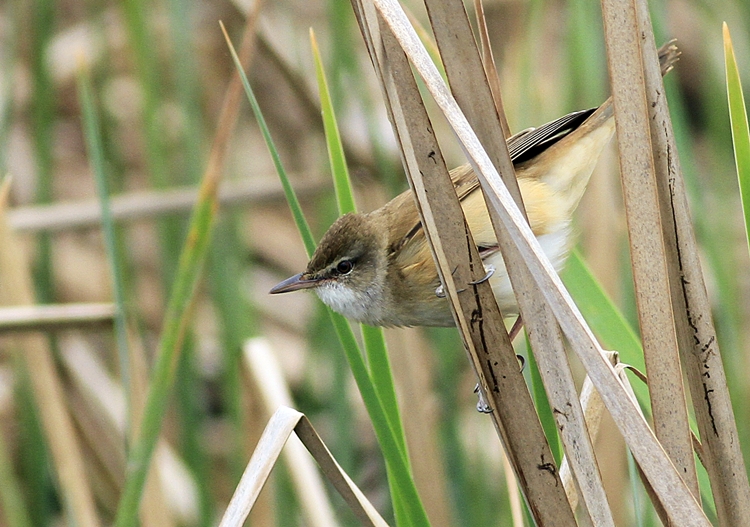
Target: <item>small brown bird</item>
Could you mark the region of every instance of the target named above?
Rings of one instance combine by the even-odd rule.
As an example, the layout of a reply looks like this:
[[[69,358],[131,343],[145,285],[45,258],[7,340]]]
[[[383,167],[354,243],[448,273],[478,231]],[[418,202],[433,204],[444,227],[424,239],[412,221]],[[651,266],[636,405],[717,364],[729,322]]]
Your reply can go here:
[[[304,272],[291,277],[269,291],[273,294],[313,288],[322,301],[335,311],[353,320],[377,326],[454,326],[448,302],[439,292],[441,286],[411,191],[406,191],[371,213],[354,213],[341,216],[327,231]],[[538,128],[525,130],[507,140],[531,228],[547,256],[558,271],[562,268],[573,242],[571,220],[601,153],[612,137],[615,127],[611,97],[598,108],[571,113]],[[517,305],[476,176],[469,164],[451,170],[451,177],[473,236],[487,269],[493,269],[489,280],[500,308],[504,314],[517,313]],[[671,42],[660,49],[662,75],[670,70],[680,53]]]

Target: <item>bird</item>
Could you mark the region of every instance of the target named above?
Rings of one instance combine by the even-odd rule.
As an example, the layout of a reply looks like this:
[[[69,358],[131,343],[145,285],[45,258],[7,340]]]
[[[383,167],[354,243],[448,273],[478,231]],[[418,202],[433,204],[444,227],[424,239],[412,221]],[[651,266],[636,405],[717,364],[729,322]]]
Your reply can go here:
[[[273,295],[312,288],[326,305],[351,320],[374,326],[454,326],[453,316],[444,294],[412,192],[407,190],[376,210],[366,213],[348,213],[337,219],[323,236],[304,271],[281,282],[269,291]],[[561,270],[574,242],[572,218],[600,155],[614,135],[615,123],[612,97],[598,107],[571,113],[538,127],[524,130],[506,139],[532,232],[556,270]],[[470,165],[462,165],[449,173],[486,270],[489,281],[501,312],[506,316],[519,313],[517,304],[477,178]],[[672,40],[659,49],[662,76],[671,70],[680,54]]]

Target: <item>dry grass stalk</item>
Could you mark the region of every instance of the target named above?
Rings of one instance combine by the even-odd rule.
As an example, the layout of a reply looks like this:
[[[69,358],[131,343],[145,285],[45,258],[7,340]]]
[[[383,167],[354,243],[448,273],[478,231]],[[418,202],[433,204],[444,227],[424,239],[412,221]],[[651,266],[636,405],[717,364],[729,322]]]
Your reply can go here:
[[[284,457],[303,512],[309,525],[316,527],[332,527],[338,525],[332,506],[325,491],[323,482],[310,456],[306,454],[304,446],[294,437],[290,437],[283,453]],[[259,337],[246,342],[243,348],[244,361],[262,398],[268,414],[272,415],[280,406],[293,406],[291,395],[280,366],[268,341],[264,338]]]
[[[219,527],[241,527],[244,522],[292,432],[295,432],[305,446],[315,459],[325,475],[351,508],[353,512],[364,525],[375,527],[389,527],[356,486],[335,461],[307,418],[302,414],[286,406],[280,406],[270,419],[221,520]]]
[[[575,520],[566,498],[551,454],[522,375],[489,284],[482,281],[485,271],[462,212],[408,63],[402,50],[386,26],[381,29],[373,5],[355,3],[355,12],[386,94],[388,105],[410,178],[410,183],[416,194],[423,223],[459,328],[484,394],[493,411],[490,415],[500,435],[529,502],[532,513],[538,522],[545,525],[575,525]],[[471,294],[459,295],[458,289],[467,289]]]
[[[89,200],[82,202],[60,203],[19,207],[8,212],[8,222],[18,232],[35,232],[39,231],[54,232],[84,228],[99,227],[101,223],[101,205],[98,200]],[[113,219],[120,221],[133,221],[149,219],[173,213],[189,213],[195,205],[198,194],[198,187],[188,187],[163,190],[155,190],[127,193],[111,198],[111,211]],[[221,183],[218,198],[221,205],[240,205],[285,199],[278,178],[258,178],[245,181],[226,181]],[[321,182],[311,175],[303,175],[295,188],[301,196],[313,195],[319,191],[330,187],[330,182]]]
[[[611,85],[613,94],[623,191],[630,244],[630,249],[642,341],[650,383],[650,393],[655,431],[657,436],[695,497],[699,496],[699,491],[689,430],[688,417],[671,302],[655,177],[641,54],[641,32],[638,27],[635,2],[628,2],[624,9],[622,1],[602,0],[602,6]]]
[[[445,87],[439,74],[420,43],[399,6],[391,0],[375,0],[376,7],[394,30],[408,55],[441,109],[448,119],[477,173],[490,203],[511,235],[517,250],[521,252],[537,283],[554,312],[568,340],[587,370],[635,457],[640,463],[657,492],[669,515],[670,520],[680,525],[709,525],[708,520],[633,402],[629,397],[588,326],[539,246],[470,126]]]
[[[584,509],[595,525],[613,526],[614,522],[578,398],[561,333],[552,313],[519,254],[513,250],[511,241],[498,217],[490,211],[493,225],[517,299],[550,401],[562,440],[581,486]],[[455,98],[504,181],[520,210],[524,212],[512,162],[505,144],[501,120],[495,109],[500,97],[494,97],[485,76],[485,70],[476,47],[466,12],[461,3],[441,0],[427,0],[426,3],[443,61]]]
[[[103,462],[115,464],[107,470],[117,476],[113,479],[121,489],[125,467],[125,457],[112,450],[111,444],[121,448],[125,441],[125,401],[122,388],[108,372],[95,353],[84,340],[73,334],[61,340],[61,360],[74,386],[86,405],[86,412],[111,436],[107,442],[90,443],[93,450],[100,452],[99,457]],[[193,482],[174,475],[188,472],[186,468],[167,471],[166,467],[179,463],[178,458],[172,447],[162,440],[156,452],[154,466],[159,468],[149,475],[141,508],[141,521],[144,526],[160,526],[168,527],[176,524],[175,515],[185,524],[194,521],[197,516],[196,508],[180,508],[174,496],[167,496],[160,482],[169,480],[171,489],[181,494],[184,499],[195,504],[197,500],[197,493]],[[133,359],[131,380],[136,388],[143,386],[140,390],[134,390],[135,400],[141,407],[145,386],[144,378],[147,373],[144,361]],[[143,357],[143,350],[138,339],[130,332],[130,349],[134,357]]]
[[[20,331],[52,331],[76,327],[97,326],[111,326],[115,312],[114,304],[107,303],[76,303],[74,304],[59,304],[4,307],[0,308],[0,333]]]
[[[591,381],[590,377],[586,376],[581,389],[580,400],[580,404],[584,414],[587,429],[592,442],[596,440],[600,427],[601,419],[605,408],[602,400]],[[568,497],[571,507],[575,510],[578,503],[578,493],[575,480],[570,468],[569,461],[566,455],[560,466],[560,475]],[[610,361],[619,374],[618,361],[618,356],[616,352],[607,352]]]
[[[702,443],[701,461],[708,472],[720,525],[750,525],[750,486],[742,454],[736,422],[727,387],[727,383],[703,275],[682,173],[661,75],[655,70],[655,45],[651,31],[644,31],[646,39],[643,45],[643,59],[648,101],[651,111],[650,126],[656,174],[672,301],[680,349],[690,387],[691,398]],[[651,26],[647,2],[639,1],[638,6],[639,21],[642,28]]]
[[[52,457],[64,507],[79,527],[94,527],[99,525],[93,498],[84,467],[80,448],[69,413],[65,405],[65,397],[61,381],[57,373],[49,345],[45,337],[40,333],[18,338],[19,354],[28,369],[36,404],[40,414],[43,428]],[[33,305],[34,297],[30,266],[26,260],[23,250],[7,222],[5,215],[10,179],[7,178],[0,189],[0,271],[4,277],[0,291],[0,303],[7,305]]]
[[[503,133],[506,138],[510,137],[511,133],[502,101],[500,82],[499,75],[497,71],[489,37],[489,33],[486,22],[482,0],[474,0],[474,7],[477,20],[477,26],[480,38],[482,53],[482,63],[492,96],[495,108],[499,118]]]
[[[653,505],[655,510],[661,521],[666,526],[674,526],[678,525],[671,521],[666,509],[663,505],[660,497],[646,476],[640,463],[636,459],[636,469],[646,492],[650,499]],[[628,366],[621,363],[618,364],[617,373],[628,395],[632,401],[636,402],[636,396],[625,370]],[[630,370],[644,383],[648,384],[648,380],[643,373],[635,369]]]

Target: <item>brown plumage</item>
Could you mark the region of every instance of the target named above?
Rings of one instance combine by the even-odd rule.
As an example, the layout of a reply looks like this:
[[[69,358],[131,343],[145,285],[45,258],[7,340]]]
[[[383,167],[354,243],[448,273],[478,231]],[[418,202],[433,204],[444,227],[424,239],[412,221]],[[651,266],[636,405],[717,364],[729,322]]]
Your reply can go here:
[[[321,299],[336,311],[354,320],[380,326],[452,326],[453,322],[447,301],[435,293],[440,284],[411,190],[396,197],[379,209],[366,214],[348,214],[338,219],[325,234],[305,271],[286,280],[272,289],[271,294],[310,288],[314,288]],[[614,134],[612,103],[610,98],[598,108],[572,113],[535,129],[526,130],[508,139],[508,143],[531,228],[556,270],[561,268],[572,244],[571,219],[601,152]],[[516,303],[477,179],[469,165],[451,170],[451,177],[471,231],[486,265],[494,268],[490,283],[501,310],[506,314],[516,312]],[[674,46],[665,46],[660,51],[663,74],[670,70],[679,54]]]

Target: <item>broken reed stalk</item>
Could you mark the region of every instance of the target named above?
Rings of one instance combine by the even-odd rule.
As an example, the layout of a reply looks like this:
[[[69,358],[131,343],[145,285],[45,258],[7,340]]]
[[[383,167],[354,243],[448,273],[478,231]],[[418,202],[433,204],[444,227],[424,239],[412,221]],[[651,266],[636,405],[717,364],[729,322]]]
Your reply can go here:
[[[661,223],[650,138],[648,109],[646,100],[641,49],[641,37],[634,0],[621,1],[601,0],[611,88],[613,96],[622,183],[630,245],[630,250],[642,342],[648,375],[655,433],[695,497],[700,496],[692,448],[687,409],[671,302],[664,244],[661,234]]]
[[[487,27],[482,0],[474,0],[475,13],[477,20],[477,26],[480,38],[482,54],[482,63],[487,82],[488,82],[493,99],[494,105],[500,121],[500,125],[503,131],[503,135],[507,138],[511,136],[510,128],[506,116],[502,99],[499,75],[497,71],[489,36],[489,32]]]
[[[373,527],[389,527],[364,495],[337,463],[305,415],[286,406],[281,406],[273,413],[238,484],[218,527],[241,527],[257,499],[290,436],[294,432],[316,461],[322,472],[342,497],[362,525]]]
[[[581,387],[580,400],[580,404],[584,414],[587,429],[591,437],[591,441],[596,441],[599,432],[601,421],[604,411],[604,405],[590,378],[586,376]],[[564,485],[568,499],[573,509],[575,509],[579,498],[567,455],[562,461],[560,465],[560,475]],[[619,359],[617,352],[607,352],[608,358],[617,371],[621,371],[618,367]],[[620,377],[627,381],[626,376]]]
[[[29,331],[54,331],[64,329],[91,326],[98,326],[111,327],[115,313],[115,306],[110,303],[73,303],[69,304],[57,304],[0,307],[0,333],[6,332]]]
[[[38,409],[46,441],[51,453],[55,473],[59,487],[63,508],[79,527],[97,527],[99,522],[90,485],[85,471],[81,448],[71,417],[65,405],[65,398],[62,382],[57,372],[49,343],[43,334],[33,334],[17,338],[18,352],[22,363],[28,370],[34,397],[34,402]],[[5,219],[10,179],[6,179],[0,191],[0,272],[4,278],[0,293],[0,303],[8,305],[32,305],[34,301],[34,291],[31,274],[31,267],[19,242]]]
[[[314,463],[299,441],[293,441],[288,443],[283,452],[290,478],[295,489],[306,524],[312,527],[326,527],[338,525],[330,500],[325,491],[325,487]],[[285,406],[292,407],[293,403],[290,389],[279,363],[269,341],[262,337],[256,337],[245,342],[243,346],[243,357],[245,365],[257,388],[268,416],[272,415],[277,408]]]
[[[20,232],[55,232],[89,228],[98,228],[101,224],[101,206],[98,200],[78,201],[16,207],[8,212],[8,221],[14,230]],[[113,219],[120,222],[129,222],[140,221],[171,214],[188,214],[194,206],[199,192],[198,186],[130,192],[111,197],[111,210]],[[218,190],[218,202],[223,207],[268,202],[285,198],[278,179],[259,178],[239,181],[226,181],[221,183]],[[330,182],[321,180],[311,174],[300,175],[294,189],[302,196],[313,195],[330,187]]]
[[[682,360],[686,370],[703,452],[700,458],[708,473],[717,513],[721,525],[750,525],[750,486],[740,444],[738,433],[702,270],[678,154],[661,74],[655,67],[655,45],[647,2],[640,0],[637,5],[641,33],[647,35],[642,47],[647,100],[650,111],[650,128],[663,235],[667,258],[667,267],[677,334]]]
[[[614,521],[603,486],[594,451],[586,426],[561,333],[552,313],[519,254],[512,250],[512,242],[488,203],[491,219],[528,334],[561,437],[581,490],[582,502],[594,525],[614,527]],[[495,107],[502,98],[493,96],[474,38],[467,14],[462,3],[449,0],[426,0],[427,9],[451,88],[456,100],[512,195],[521,212],[525,213],[513,165],[506,146],[502,120]]]
[[[422,46],[399,5],[392,0],[373,0],[374,4],[396,36],[414,66],[425,81],[426,86],[447,118],[477,174],[490,204],[502,221],[504,227],[510,234],[516,250],[522,253],[535,281],[551,307],[572,348],[580,358],[627,443],[660,498],[671,521],[680,526],[710,526],[705,515],[623,386],[588,326],[543,252],[470,126],[446,88],[437,70]],[[446,285],[454,286],[450,275]]]
[[[459,327],[480,381],[480,385],[494,411],[490,415],[506,447],[537,522],[544,525],[575,525],[575,520],[562,487],[546,440],[524,381],[489,284],[481,280],[485,273],[479,254],[463,217],[460,206],[426,113],[408,62],[400,46],[386,26],[381,26],[372,4],[354,2],[355,12],[383,87],[397,137],[401,143],[406,166],[418,199],[424,225]],[[457,291],[466,287],[471,294],[459,295]]]

